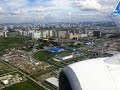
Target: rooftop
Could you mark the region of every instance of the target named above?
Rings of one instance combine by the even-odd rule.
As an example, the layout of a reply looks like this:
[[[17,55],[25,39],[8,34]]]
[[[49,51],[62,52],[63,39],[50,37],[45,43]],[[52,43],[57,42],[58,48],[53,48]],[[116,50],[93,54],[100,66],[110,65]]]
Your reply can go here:
[[[61,58],[72,55],[73,54],[64,53],[62,54],[60,54],[55,57],[60,58]]]
[[[50,48],[45,51],[52,52],[59,52],[65,50],[63,48],[53,47],[54,48]]]
[[[53,77],[46,79],[46,81],[57,87],[59,87],[58,83],[59,81],[57,78]]]

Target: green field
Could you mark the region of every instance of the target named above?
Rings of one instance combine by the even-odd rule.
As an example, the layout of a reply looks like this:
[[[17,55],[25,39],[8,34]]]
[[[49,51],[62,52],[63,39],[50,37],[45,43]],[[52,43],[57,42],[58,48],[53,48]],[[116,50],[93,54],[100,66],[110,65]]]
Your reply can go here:
[[[10,72],[10,70],[0,70],[0,75],[2,75]]]
[[[13,48],[16,48],[24,46],[28,44],[28,40],[26,38],[20,37],[9,37],[5,38],[0,38],[0,50],[1,54],[5,49]]]
[[[0,63],[0,75],[2,75],[8,73],[13,72],[13,69],[5,64],[1,62]]]
[[[65,51],[57,53],[50,53],[42,50],[42,51],[37,52],[34,56],[34,58],[40,61],[44,61],[50,64],[51,65],[53,65],[57,67],[57,68],[61,68],[65,66],[60,62],[54,61],[53,59],[56,55],[64,53],[68,53],[68,51]]]
[[[66,53],[71,53],[71,51],[65,51],[54,53],[50,53],[43,50],[38,52],[34,55],[35,57],[35,58],[39,60],[44,61],[47,59],[51,59],[55,57],[56,55]]]
[[[9,87],[2,89],[3,90],[46,90],[32,82],[28,80],[29,81],[22,82],[18,84],[13,85]]]
[[[49,53],[45,51],[40,51],[35,54],[35,58],[39,60],[44,61],[47,59],[50,59],[54,57],[55,55],[55,53]]]

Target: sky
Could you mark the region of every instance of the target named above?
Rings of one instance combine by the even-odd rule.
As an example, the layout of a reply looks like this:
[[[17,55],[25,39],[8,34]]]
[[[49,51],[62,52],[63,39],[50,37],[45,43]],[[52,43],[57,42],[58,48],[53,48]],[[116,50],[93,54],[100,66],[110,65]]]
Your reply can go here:
[[[110,17],[110,15],[113,11],[118,1],[119,0],[0,0],[0,23],[15,23],[32,22],[68,22],[75,22],[92,21],[107,21],[111,20]]]

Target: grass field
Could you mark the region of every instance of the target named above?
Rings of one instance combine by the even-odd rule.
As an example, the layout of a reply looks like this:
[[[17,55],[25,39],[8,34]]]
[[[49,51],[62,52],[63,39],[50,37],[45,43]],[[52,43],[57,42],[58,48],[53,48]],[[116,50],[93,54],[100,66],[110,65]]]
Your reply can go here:
[[[0,62],[0,75],[2,75],[13,71],[13,69],[6,65]]]
[[[25,45],[28,44],[28,40],[25,39],[27,38],[17,37],[8,37],[6,38],[0,38],[0,52],[3,52],[5,49],[14,48],[20,47]]]
[[[66,51],[54,53],[50,53],[43,50],[38,52],[34,55],[35,57],[35,58],[39,60],[44,61],[47,59],[51,59],[55,57],[56,55],[66,53],[71,53],[71,51]]]
[[[34,58],[40,61],[44,61],[50,64],[51,65],[53,65],[57,67],[57,68],[61,68],[65,66],[60,62],[54,61],[53,59],[57,54],[68,53],[68,51],[65,51],[57,53],[49,53],[45,51],[41,51],[37,52],[34,56]]]
[[[3,90],[46,90],[32,82],[28,80],[29,81],[22,82],[18,84],[13,85],[9,87],[2,89]]]
[[[11,72],[8,70],[4,70],[0,69],[0,75],[1,75]]]

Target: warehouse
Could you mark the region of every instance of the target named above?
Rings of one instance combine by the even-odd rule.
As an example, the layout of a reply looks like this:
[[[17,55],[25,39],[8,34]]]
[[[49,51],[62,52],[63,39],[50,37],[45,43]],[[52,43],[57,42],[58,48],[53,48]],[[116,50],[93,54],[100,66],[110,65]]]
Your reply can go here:
[[[50,52],[51,52],[51,53],[64,51],[64,49],[63,48],[53,47],[54,48],[50,48],[45,51]]]
[[[60,54],[56,56],[56,59],[63,60],[65,60],[73,58],[73,55],[71,54]]]
[[[91,40],[85,40],[83,43],[86,45],[93,45],[95,43]]]
[[[53,77],[52,77],[50,78],[49,78],[45,80],[46,82],[47,83],[51,85],[53,85],[51,86],[57,89],[58,89],[59,85],[58,84],[59,80],[57,78]]]

